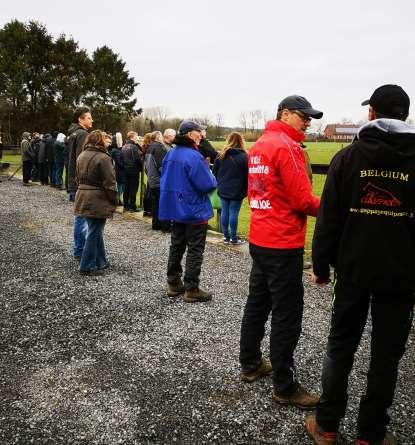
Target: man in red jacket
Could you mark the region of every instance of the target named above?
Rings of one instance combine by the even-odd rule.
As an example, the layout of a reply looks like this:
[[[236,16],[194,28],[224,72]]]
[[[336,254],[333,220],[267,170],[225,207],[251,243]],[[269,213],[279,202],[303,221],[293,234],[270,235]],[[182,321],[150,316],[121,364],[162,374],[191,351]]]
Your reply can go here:
[[[320,400],[317,395],[307,392],[297,381],[293,356],[301,332],[304,294],[302,281],[303,261],[307,215],[317,216],[320,199],[313,195],[311,184],[306,168],[306,162],[301,143],[312,118],[320,119],[324,113],[314,109],[303,96],[289,96],[280,103],[276,120],[268,122],[263,134],[249,151],[248,199],[251,210],[251,219],[249,239],[250,252],[253,262],[250,276],[249,293],[244,312],[241,329],[240,348],[241,380],[250,383],[262,376],[273,373],[274,384],[273,399],[280,404],[294,405],[303,409],[313,409]],[[265,331],[264,326],[271,311],[270,362],[262,358],[261,343]]]

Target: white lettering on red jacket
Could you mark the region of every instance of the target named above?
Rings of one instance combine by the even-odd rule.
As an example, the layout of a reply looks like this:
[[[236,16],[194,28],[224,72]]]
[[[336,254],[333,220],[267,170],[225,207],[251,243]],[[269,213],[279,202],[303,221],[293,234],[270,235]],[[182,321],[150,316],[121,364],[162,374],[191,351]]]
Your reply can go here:
[[[320,199],[313,195],[310,181],[307,175],[305,157],[300,142],[304,139],[304,135],[288,125],[280,121],[269,121],[263,134],[248,152],[248,198],[251,211],[251,218],[249,239],[251,243],[263,247],[283,249],[298,248],[304,247],[307,215],[316,216],[318,211]]]

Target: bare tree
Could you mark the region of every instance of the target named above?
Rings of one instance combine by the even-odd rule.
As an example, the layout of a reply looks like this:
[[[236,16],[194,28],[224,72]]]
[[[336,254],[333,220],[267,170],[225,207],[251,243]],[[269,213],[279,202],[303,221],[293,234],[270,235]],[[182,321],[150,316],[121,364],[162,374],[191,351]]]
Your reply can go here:
[[[244,130],[245,134],[247,132],[248,122],[248,113],[245,111],[244,111],[240,113],[239,118],[239,122],[241,126]]]
[[[221,138],[223,134],[224,118],[223,114],[222,113],[218,113],[216,114],[215,133],[216,139],[220,139]]]
[[[163,122],[163,121],[167,120],[170,113],[169,109],[166,107],[161,106],[157,106],[155,107],[151,107],[144,110],[144,116],[154,121],[155,122]]]

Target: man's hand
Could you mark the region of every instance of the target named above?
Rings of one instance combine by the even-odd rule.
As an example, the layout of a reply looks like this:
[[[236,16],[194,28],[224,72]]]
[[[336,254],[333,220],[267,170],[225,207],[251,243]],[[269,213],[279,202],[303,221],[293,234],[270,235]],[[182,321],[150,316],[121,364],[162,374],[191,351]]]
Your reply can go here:
[[[311,281],[315,284],[321,287],[322,287],[330,283],[330,278],[324,279],[321,278],[317,276],[313,273],[311,275]]]

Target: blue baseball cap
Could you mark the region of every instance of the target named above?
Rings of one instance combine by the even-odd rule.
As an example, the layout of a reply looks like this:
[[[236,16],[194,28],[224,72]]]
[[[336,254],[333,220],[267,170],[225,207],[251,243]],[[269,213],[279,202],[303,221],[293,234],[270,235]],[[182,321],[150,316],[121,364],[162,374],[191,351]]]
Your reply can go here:
[[[178,130],[179,135],[184,135],[192,131],[201,131],[206,129],[206,127],[202,125],[195,121],[189,120],[185,120],[181,122],[181,123]]]

